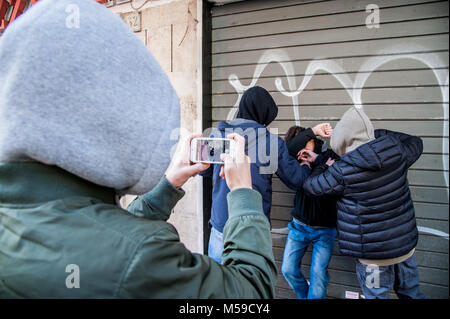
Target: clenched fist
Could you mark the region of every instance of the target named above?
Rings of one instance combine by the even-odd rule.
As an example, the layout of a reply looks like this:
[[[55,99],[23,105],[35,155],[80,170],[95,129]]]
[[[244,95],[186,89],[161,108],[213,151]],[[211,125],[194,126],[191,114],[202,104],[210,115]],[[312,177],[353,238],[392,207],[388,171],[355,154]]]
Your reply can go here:
[[[315,135],[325,138],[327,138],[331,137],[333,131],[332,127],[330,123],[322,123],[313,127],[312,129]]]

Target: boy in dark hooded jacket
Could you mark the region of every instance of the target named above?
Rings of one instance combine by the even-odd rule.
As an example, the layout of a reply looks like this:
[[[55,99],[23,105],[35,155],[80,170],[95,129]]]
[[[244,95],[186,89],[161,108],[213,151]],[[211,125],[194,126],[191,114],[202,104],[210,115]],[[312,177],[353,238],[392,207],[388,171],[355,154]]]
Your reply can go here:
[[[299,298],[322,299],[326,297],[327,287],[329,280],[329,275],[327,269],[330,261],[336,235],[336,200],[331,196],[326,196],[319,198],[307,195],[301,186],[296,193],[292,214],[293,220],[288,224],[290,229],[285,248],[282,267],[282,272],[287,281]],[[322,151],[323,141],[317,139],[311,127],[307,129],[297,126],[293,126],[288,131],[285,138],[290,155],[298,157],[301,165],[306,165],[312,168],[311,176],[317,175],[325,171],[335,160],[339,160],[339,156],[329,149]],[[309,286],[301,270],[301,263],[306,250],[311,242],[313,246]],[[304,150],[308,150],[317,155],[312,163],[307,162],[302,154]],[[328,124],[326,131],[331,136],[332,128]]]
[[[246,137],[246,153],[251,159],[251,169],[253,188],[261,194],[263,199],[263,208],[265,215],[269,219],[272,199],[272,174],[277,174],[281,181],[293,190],[300,188],[310,173],[309,167],[299,165],[295,158],[290,156],[285,142],[279,137],[269,132],[266,127],[277,117],[278,109],[269,92],[261,87],[255,86],[244,92],[240,102],[237,118],[228,122],[220,121],[217,130],[213,131],[211,137],[224,137],[229,134],[235,132]],[[200,175],[213,177],[212,203],[210,224],[212,225],[208,250],[208,255],[220,264],[224,245],[222,238],[223,227],[228,219],[228,210],[226,198],[229,190],[225,181],[221,177],[221,165],[211,165],[211,167]],[[318,133],[325,135],[320,124],[315,129]]]
[[[358,258],[356,272],[365,298],[389,298],[389,292],[394,289],[399,298],[425,298],[419,287],[419,277],[414,252],[418,237],[413,203],[407,179],[408,168],[419,158],[423,150],[422,140],[418,137],[386,130],[374,130],[371,122],[362,109],[352,107],[343,116],[335,127],[330,143],[333,150],[341,156],[341,160],[335,163],[326,171],[321,174],[308,178],[304,185],[305,192],[314,196],[331,195],[338,196],[337,207],[337,224],[340,253]]]

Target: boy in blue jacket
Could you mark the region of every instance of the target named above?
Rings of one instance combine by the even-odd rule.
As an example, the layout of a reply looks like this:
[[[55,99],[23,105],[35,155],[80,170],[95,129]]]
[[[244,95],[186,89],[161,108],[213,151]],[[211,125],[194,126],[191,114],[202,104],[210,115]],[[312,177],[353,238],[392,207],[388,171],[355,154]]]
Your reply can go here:
[[[224,137],[229,134],[235,132],[246,137],[246,153],[251,159],[252,187],[262,195],[263,201],[263,209],[266,216],[270,221],[270,213],[272,198],[272,175],[276,174],[286,186],[294,190],[300,188],[310,173],[310,168],[306,166],[300,166],[296,160],[289,153],[285,142],[279,137],[269,132],[266,127],[277,117],[278,109],[269,92],[261,87],[255,86],[244,92],[239,105],[239,111],[236,119],[228,122],[220,121],[217,128],[210,137]],[[220,264],[224,245],[222,238],[223,229],[228,217],[228,210],[226,198],[229,190],[225,180],[221,176],[221,165],[213,165],[208,169],[200,175],[213,177],[212,203],[210,224],[212,226],[207,254]],[[326,136],[323,125],[317,125],[314,129],[317,133]]]

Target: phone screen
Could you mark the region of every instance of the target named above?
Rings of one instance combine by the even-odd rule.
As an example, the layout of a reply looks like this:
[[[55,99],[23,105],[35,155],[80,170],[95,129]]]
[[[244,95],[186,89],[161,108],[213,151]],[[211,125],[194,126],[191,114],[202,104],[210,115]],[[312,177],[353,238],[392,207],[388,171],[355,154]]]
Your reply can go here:
[[[223,163],[219,156],[223,153],[230,154],[230,140],[226,139],[197,139],[196,157],[197,161],[204,162],[218,162]]]

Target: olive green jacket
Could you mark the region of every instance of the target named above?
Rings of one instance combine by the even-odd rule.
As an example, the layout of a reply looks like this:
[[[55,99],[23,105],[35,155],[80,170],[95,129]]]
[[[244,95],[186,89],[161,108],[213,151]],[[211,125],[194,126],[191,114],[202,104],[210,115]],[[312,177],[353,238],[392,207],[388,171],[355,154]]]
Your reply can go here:
[[[173,187],[165,178],[151,191],[137,198],[124,210],[115,205],[115,191],[89,182],[56,167],[33,162],[0,163],[0,298],[273,298],[277,271],[273,257],[269,224],[262,210],[262,200],[260,194],[251,189],[236,189],[227,196],[230,217],[224,229],[224,244],[223,265],[218,264],[206,256],[190,252],[180,241],[176,229],[166,222],[177,201],[184,196],[184,191]]]

